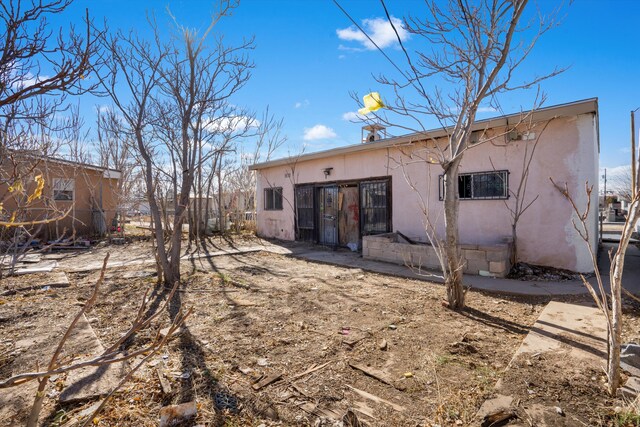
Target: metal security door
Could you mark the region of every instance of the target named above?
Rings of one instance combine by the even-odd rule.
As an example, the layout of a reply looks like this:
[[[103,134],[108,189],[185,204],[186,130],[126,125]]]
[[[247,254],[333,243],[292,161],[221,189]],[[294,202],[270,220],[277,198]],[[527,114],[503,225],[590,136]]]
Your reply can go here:
[[[331,246],[337,246],[338,240],[337,229],[338,207],[338,186],[329,186],[327,187],[322,187],[318,189],[319,219],[319,243]]]

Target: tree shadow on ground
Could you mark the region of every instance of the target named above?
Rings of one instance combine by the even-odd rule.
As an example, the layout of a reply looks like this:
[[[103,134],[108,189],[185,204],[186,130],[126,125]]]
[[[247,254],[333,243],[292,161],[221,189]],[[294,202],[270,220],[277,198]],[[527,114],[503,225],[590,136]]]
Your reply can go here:
[[[459,314],[472,320],[493,328],[498,328],[503,330],[509,332],[521,335],[525,335],[528,334],[531,327],[492,315],[467,306],[463,310],[458,312]]]

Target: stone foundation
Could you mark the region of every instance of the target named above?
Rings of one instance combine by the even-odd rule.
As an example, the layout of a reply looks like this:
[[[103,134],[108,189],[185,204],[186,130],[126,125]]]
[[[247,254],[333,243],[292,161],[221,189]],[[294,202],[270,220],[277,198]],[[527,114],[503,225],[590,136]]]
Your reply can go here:
[[[440,270],[440,265],[434,248],[427,244],[411,244],[406,242],[394,232],[385,234],[363,237],[363,258],[410,266],[416,268]],[[504,277],[509,273],[511,267],[510,260],[511,244],[506,243],[491,245],[460,245],[464,266],[464,273],[468,274]]]

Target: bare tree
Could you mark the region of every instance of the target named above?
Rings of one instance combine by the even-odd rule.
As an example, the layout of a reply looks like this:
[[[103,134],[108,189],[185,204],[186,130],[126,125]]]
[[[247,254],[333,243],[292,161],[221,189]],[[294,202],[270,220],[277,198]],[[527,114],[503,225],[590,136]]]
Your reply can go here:
[[[173,231],[169,245],[169,271],[164,271],[165,279],[170,284],[180,279],[179,261],[181,254],[182,224],[186,217],[194,181],[201,172],[201,168],[211,157],[228,149],[230,143],[238,133],[245,132],[251,126],[252,118],[238,112],[238,108],[230,104],[229,98],[242,88],[250,77],[250,71],[253,66],[247,56],[247,51],[253,48],[253,39],[232,47],[224,45],[221,37],[214,38],[213,30],[219,20],[228,15],[235,6],[225,2],[215,14],[209,26],[202,34],[182,26],[177,27],[178,34],[160,71],[160,93],[157,104],[159,115],[157,128],[179,172],[175,174],[173,182],[174,204]],[[212,42],[214,47],[208,48]]]
[[[445,281],[449,308],[463,309],[465,296],[462,273],[463,265],[459,247],[458,228],[459,197],[458,188],[458,170],[464,155],[471,146],[473,126],[479,108],[486,103],[497,104],[497,97],[506,92],[533,87],[543,80],[559,73],[557,69],[545,75],[534,77],[525,82],[512,84],[513,77],[533,48],[539,37],[554,24],[541,15],[534,30],[528,29],[529,25],[520,22],[528,0],[499,0],[488,2],[449,1],[445,6],[435,1],[426,1],[427,12],[425,17],[409,17],[404,20],[405,29],[415,38],[424,42],[425,48],[411,54],[406,50],[383,0],[381,0],[391,26],[405,55],[405,65],[401,67],[391,62],[401,74],[400,80],[382,75],[375,79],[380,83],[388,86],[394,90],[393,104],[386,106],[390,113],[406,119],[399,123],[379,114],[374,115],[378,121],[422,134],[423,138],[429,142],[427,157],[429,161],[440,165],[444,175],[444,246],[446,258]],[[435,118],[447,135],[443,140],[433,140],[427,133],[425,120]],[[533,36],[527,41],[522,39],[525,27]],[[405,93],[411,95],[411,99],[405,99]],[[472,149],[479,149],[478,144],[474,144]]]
[[[269,111],[268,107],[259,120],[259,125],[253,138],[248,138],[249,142],[253,144],[253,152],[245,152],[242,148],[235,164],[228,174],[228,186],[232,199],[231,208],[235,210],[234,216],[237,232],[244,221],[243,216],[246,209],[255,212],[256,173],[249,167],[261,161],[269,161],[275,151],[286,143],[287,137],[282,134],[283,120],[277,120]]]
[[[47,18],[64,12],[74,0],[55,0],[35,2],[9,0],[0,4],[0,19],[3,23],[0,36],[3,41],[0,58],[0,159],[6,158],[7,150],[24,149],[37,149],[42,152],[48,149],[48,145],[42,147],[33,139],[30,144],[24,137],[33,131],[35,126],[56,128],[57,122],[53,118],[53,114],[65,109],[66,96],[81,94],[95,89],[98,82],[89,75],[92,68],[99,68],[97,38],[102,32],[96,29],[89,20],[88,10],[85,16],[85,22],[80,33],[71,27],[66,34],[61,30],[57,36],[48,26]]]
[[[574,200],[574,196],[570,194],[567,184],[560,186],[550,178],[555,187],[569,202],[573,209],[575,218],[573,222],[574,228],[589,249],[595,272],[596,280],[598,287],[597,291],[582,275],[582,280],[599,308],[603,313],[607,322],[608,344],[607,376],[609,393],[614,396],[620,384],[620,361],[622,330],[622,277],[624,269],[625,255],[633,232],[640,216],[640,191],[636,191],[632,196],[628,215],[624,224],[620,240],[617,248],[608,254],[611,260],[610,273],[610,287],[609,292],[606,291],[597,262],[597,255],[594,251],[591,244],[595,236],[591,236],[589,232],[593,228],[586,222],[591,208],[590,201],[593,188],[588,182],[585,184],[588,202],[586,207],[578,207]],[[640,188],[636,185],[636,189]]]
[[[165,245],[163,220],[157,195],[158,178],[156,157],[159,151],[153,137],[152,124],[154,120],[152,113],[153,96],[158,86],[161,65],[167,54],[167,48],[157,37],[151,42],[142,39],[132,32],[128,33],[119,32],[113,35],[101,37],[101,42],[107,56],[105,60],[107,75],[100,79],[104,91],[108,94],[117,110],[122,116],[120,123],[123,127],[122,131],[130,136],[134,142],[136,152],[139,157],[144,179],[146,196],[149,205],[153,226],[154,244],[159,270],[163,273],[169,271],[169,263]],[[155,23],[150,19],[150,25],[156,29]]]
[[[615,173],[611,173],[608,179],[610,182],[610,189],[614,191],[621,199],[627,202],[632,202],[632,173],[631,166],[629,165],[618,169],[617,167]],[[606,194],[605,197],[606,200]]]
[[[240,110],[229,102],[229,98],[244,86],[250,76],[251,63],[245,54],[254,45],[252,40],[243,42],[239,46],[229,47],[223,44],[222,37],[214,37],[213,31],[220,19],[228,15],[235,6],[227,2],[222,2],[219,10],[215,12],[208,28],[201,33],[175,24],[176,35],[166,44],[161,42],[160,31],[154,21],[149,20],[155,36],[153,42],[148,42],[131,33],[127,35],[121,33],[108,39],[103,37],[103,42],[111,53],[107,61],[111,73],[101,81],[122,116],[127,131],[134,141],[144,175],[147,197],[152,215],[157,255],[165,283],[172,284],[180,280],[180,262],[182,242],[182,223],[187,218],[194,181],[200,178],[201,168],[221,152],[221,145],[230,140],[230,129],[237,133],[237,120]],[[157,197],[159,189],[173,202],[172,227],[166,243],[164,236],[161,202]],[[125,102],[120,83],[131,96],[131,101]],[[157,188],[160,182],[168,184],[168,188]]]
[[[18,242],[22,240],[28,243],[48,224],[64,217],[67,213],[58,211],[42,192],[47,177],[44,160],[58,152],[65,133],[74,127],[73,120],[60,118],[55,115],[68,109],[67,99],[69,95],[78,95],[95,89],[97,81],[88,72],[93,68],[99,69],[97,38],[102,32],[92,25],[86,12],[84,25],[77,31],[72,27],[67,31],[56,31],[48,25],[48,18],[66,11],[72,0],[27,1],[10,0],[0,3],[0,33],[2,41],[0,52],[0,222],[10,225],[2,227],[0,239],[5,240],[10,236],[17,256]],[[44,209],[39,218],[30,218],[25,215],[29,207],[38,202]],[[78,116],[72,111],[71,118]]]
[[[519,263],[518,226],[521,218],[526,212],[537,200],[539,196],[538,194],[531,196],[527,192],[531,168],[531,164],[534,158],[536,150],[547,127],[553,120],[553,118],[541,123],[533,123],[530,115],[524,122],[524,127],[519,135],[535,135],[534,141],[527,140],[524,145],[524,149],[522,157],[522,168],[518,182],[515,190],[509,189],[510,200],[504,200],[504,204],[511,217],[512,238],[511,264]],[[508,134],[504,136],[504,143],[500,143],[492,142],[493,145],[499,145],[508,146]],[[491,159],[490,160],[494,171],[496,168]],[[517,126],[511,131],[518,132]]]
[[[98,161],[102,167],[113,169],[120,171],[121,175],[116,192],[117,202],[117,210],[121,212],[128,208],[132,207],[137,196],[136,191],[139,186],[141,178],[140,169],[135,154],[135,145],[132,136],[126,131],[120,116],[112,108],[97,108]]]

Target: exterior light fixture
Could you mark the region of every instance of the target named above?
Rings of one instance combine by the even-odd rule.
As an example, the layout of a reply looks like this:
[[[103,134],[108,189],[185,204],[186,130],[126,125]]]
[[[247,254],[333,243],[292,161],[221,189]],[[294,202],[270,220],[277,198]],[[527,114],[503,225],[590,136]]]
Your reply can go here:
[[[323,172],[325,176],[325,178],[329,176],[330,176],[331,172],[333,169],[332,167],[328,167],[328,168],[323,169]]]

